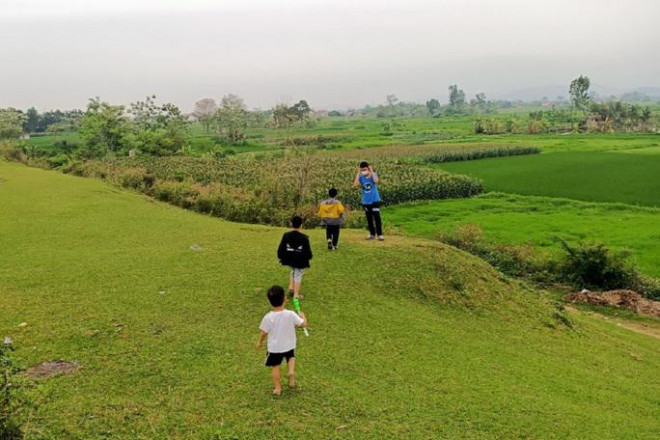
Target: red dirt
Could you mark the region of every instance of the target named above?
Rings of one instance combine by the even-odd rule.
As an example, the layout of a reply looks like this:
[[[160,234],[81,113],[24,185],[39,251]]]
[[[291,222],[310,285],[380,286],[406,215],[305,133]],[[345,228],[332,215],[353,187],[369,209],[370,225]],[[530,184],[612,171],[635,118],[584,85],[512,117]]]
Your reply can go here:
[[[581,302],[597,305],[610,306],[630,309],[641,315],[660,318],[660,302],[649,300],[634,291],[626,290],[614,290],[603,292],[593,292],[587,291],[571,293],[565,296],[564,300],[574,303]]]

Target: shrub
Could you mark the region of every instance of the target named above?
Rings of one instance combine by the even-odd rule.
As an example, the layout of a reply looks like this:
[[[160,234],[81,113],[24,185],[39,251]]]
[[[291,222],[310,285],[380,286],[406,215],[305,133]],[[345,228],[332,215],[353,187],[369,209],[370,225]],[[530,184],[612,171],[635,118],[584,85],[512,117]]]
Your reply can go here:
[[[0,141],[0,155],[6,159],[10,161],[23,163],[27,163],[27,157],[23,151],[23,150],[13,144],[12,142],[4,140],[5,141]]]
[[[137,168],[131,168],[123,170],[119,173],[119,183],[122,187],[134,189],[139,189],[143,188],[147,186],[147,181],[151,180],[153,184],[153,180],[147,178],[147,173],[145,169]]]
[[[183,182],[173,181],[157,181],[154,185],[151,191],[154,196],[159,200],[172,203],[173,204],[184,207],[188,207],[192,206],[191,200],[200,193],[199,189],[192,183],[187,181]]]
[[[491,135],[504,133],[505,131],[503,126],[499,119],[495,118],[479,118],[475,120],[474,129],[475,134],[482,134]]]
[[[625,252],[615,253],[601,243],[571,246],[561,239],[561,245],[566,254],[561,268],[564,278],[577,287],[611,289],[630,288],[637,284],[638,275],[627,259],[629,254]]]
[[[548,132],[548,122],[544,119],[531,119],[528,124],[528,133],[531,134],[545,133]]]
[[[478,225],[469,223],[458,227],[453,231],[447,234],[440,234],[437,238],[441,241],[480,257],[506,275],[519,277],[528,276],[538,281],[547,281],[554,278],[548,275],[548,263],[541,258],[532,245],[491,244],[485,240],[482,228]]]
[[[0,439],[5,440],[17,440],[23,438],[19,423],[17,419],[21,410],[21,406],[22,400],[18,394],[20,388],[19,384],[19,380],[15,375],[20,371],[14,364],[9,355],[13,348],[11,344],[0,341]]]
[[[638,278],[636,288],[632,288],[646,297],[646,298],[657,301],[660,301],[660,280],[656,278],[646,276],[640,274]]]
[[[69,162],[69,157],[65,154],[58,154],[56,155],[51,157],[45,160],[50,168],[60,168],[68,164]]]

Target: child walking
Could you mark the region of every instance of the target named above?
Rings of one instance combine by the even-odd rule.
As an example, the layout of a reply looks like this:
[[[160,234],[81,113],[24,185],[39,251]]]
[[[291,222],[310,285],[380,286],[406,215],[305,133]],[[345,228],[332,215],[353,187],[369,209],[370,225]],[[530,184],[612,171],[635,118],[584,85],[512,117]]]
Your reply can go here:
[[[262,348],[263,341],[267,336],[267,356],[265,365],[272,368],[272,378],[274,386],[273,395],[279,396],[282,392],[280,376],[280,365],[285,358],[288,368],[288,382],[290,387],[296,387],[295,370],[296,327],[307,327],[306,315],[301,312],[300,316],[290,310],[285,309],[286,299],[283,288],[279,286],[272,286],[267,293],[267,297],[273,309],[264,316],[260,325],[260,333],[257,343],[257,350]]]
[[[337,199],[338,192],[336,188],[331,188],[328,193],[330,198],[324,201],[320,204],[318,214],[326,228],[326,237],[328,250],[337,250],[340,231],[340,226],[343,222],[344,205]]]
[[[313,258],[308,236],[300,232],[304,220],[298,216],[294,216],[291,221],[292,230],[284,234],[278,247],[277,255],[282,265],[288,266],[291,268],[289,284],[289,294],[296,298],[300,297],[300,288],[303,275],[305,269],[310,267],[309,261]]]

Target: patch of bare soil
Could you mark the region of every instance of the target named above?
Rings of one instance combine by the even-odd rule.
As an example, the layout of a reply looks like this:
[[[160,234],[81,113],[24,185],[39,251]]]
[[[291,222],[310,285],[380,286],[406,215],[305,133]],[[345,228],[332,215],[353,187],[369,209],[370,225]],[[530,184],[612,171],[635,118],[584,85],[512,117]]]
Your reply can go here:
[[[574,303],[579,302],[588,303],[593,305],[617,307],[630,309],[641,315],[660,318],[660,302],[649,300],[634,291],[626,290],[617,290],[602,292],[594,292],[583,290],[585,291],[572,293],[565,296],[564,300]]]
[[[26,371],[26,375],[31,378],[38,379],[42,379],[49,378],[56,375],[63,374],[72,374],[81,368],[77,362],[72,362],[61,360],[55,360],[57,361],[44,362],[30,368]]]

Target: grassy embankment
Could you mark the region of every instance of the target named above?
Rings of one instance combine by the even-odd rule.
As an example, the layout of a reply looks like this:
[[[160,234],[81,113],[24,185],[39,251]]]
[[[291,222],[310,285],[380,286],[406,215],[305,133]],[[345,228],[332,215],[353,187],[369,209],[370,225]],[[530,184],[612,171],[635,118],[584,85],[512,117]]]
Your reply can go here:
[[[78,373],[40,381],[29,392],[35,404],[24,427],[28,438],[404,438],[655,438],[659,431],[659,341],[586,315],[574,316],[573,330],[565,326],[542,295],[503,278],[479,260],[447,246],[421,239],[394,237],[384,243],[365,243],[360,232],[346,231],[338,253],[323,251],[322,231],[310,231],[316,258],[304,281],[305,305],[311,324],[311,337],[299,340],[299,389],[272,399],[268,373],[262,365],[264,354],[254,350],[259,320],[268,309],[263,290],[271,284],[286,282],[287,272],[275,262],[274,251],[282,229],[231,223],[186,211],[96,181],[0,162],[0,233],[4,240],[0,252],[0,333],[12,336],[18,349],[13,356],[23,367],[54,359],[77,360],[83,367]],[[192,243],[201,245],[201,252],[189,249]],[[20,322],[28,322],[27,330],[17,329]]]

